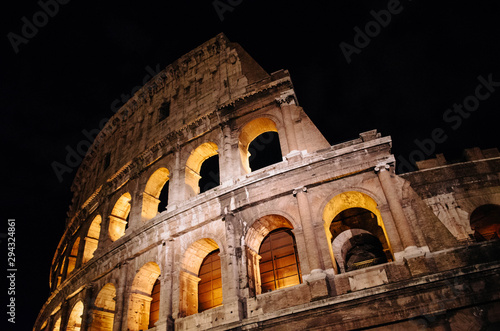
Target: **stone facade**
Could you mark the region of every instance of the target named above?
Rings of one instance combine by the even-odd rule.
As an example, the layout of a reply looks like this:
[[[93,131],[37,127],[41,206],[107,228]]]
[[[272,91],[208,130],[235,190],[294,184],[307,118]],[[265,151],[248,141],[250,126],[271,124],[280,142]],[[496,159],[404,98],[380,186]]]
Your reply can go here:
[[[375,130],[359,134],[358,139],[331,146],[298,104],[288,72],[283,70],[268,75],[243,49],[220,34],[182,57],[154,77],[119,110],[97,137],[77,173],[72,188],[74,194],[65,231],[54,257],[50,274],[51,294],[41,310],[33,330],[242,330],[403,329],[477,329],[500,325],[500,248],[498,241],[500,219],[490,222],[500,205],[500,156],[497,150],[468,150],[466,162],[448,165],[442,156],[420,163],[420,171],[396,176],[390,137],[383,137]],[[249,161],[252,157],[251,144],[270,131],[275,134],[268,140],[279,139],[280,161],[254,171]],[[289,247],[292,270],[277,265],[285,260],[275,248],[271,262],[274,282],[266,288],[263,245],[276,232],[294,244]],[[201,270],[211,252],[220,284],[208,291],[216,305],[202,310]],[[201,184],[203,162],[218,155],[218,186],[204,190]],[[158,210],[164,191],[168,190],[168,206]]]

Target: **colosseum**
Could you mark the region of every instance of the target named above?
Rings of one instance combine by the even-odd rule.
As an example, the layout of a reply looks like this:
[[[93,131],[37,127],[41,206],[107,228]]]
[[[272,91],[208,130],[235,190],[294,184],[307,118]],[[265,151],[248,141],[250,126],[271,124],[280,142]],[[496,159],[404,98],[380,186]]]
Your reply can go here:
[[[496,149],[466,149],[464,163],[450,163],[441,155],[418,163],[418,171],[396,175],[391,138],[374,130],[353,135],[353,140],[331,146],[299,105],[288,71],[282,70],[269,74],[238,44],[230,41],[221,33],[173,62],[140,89],[111,119],[96,138],[79,169],[72,185],[73,196],[65,229],[53,259],[49,277],[51,293],[38,315],[33,331],[204,330],[340,330],[363,329],[394,330],[487,330],[500,327],[500,152]]]

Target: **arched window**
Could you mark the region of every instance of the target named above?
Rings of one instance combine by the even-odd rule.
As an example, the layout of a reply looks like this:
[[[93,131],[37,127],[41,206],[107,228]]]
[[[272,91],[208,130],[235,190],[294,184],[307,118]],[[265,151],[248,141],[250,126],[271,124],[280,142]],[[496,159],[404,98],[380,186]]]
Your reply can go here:
[[[251,170],[255,171],[273,164],[283,161],[283,159],[279,140],[279,136],[277,132],[266,132],[261,134],[252,141],[248,148],[249,158],[249,165]]]
[[[83,258],[82,263],[88,262],[94,255],[94,253],[98,246],[99,236],[100,235],[101,223],[102,220],[100,215],[97,215],[92,222],[90,227],[85,238],[85,244]]]
[[[269,233],[264,239],[259,249],[260,261],[260,268],[261,288],[263,293],[300,284],[301,280],[300,264],[299,264],[294,236],[289,229],[278,229]]]
[[[184,317],[209,309],[221,304],[223,295],[222,291],[221,272],[221,261],[219,255],[219,248],[217,244],[213,239],[205,238],[197,241],[190,245],[184,255],[179,276],[179,316]]]
[[[332,238],[332,248],[336,262],[340,268],[340,272],[345,272],[387,262],[391,257],[390,251],[382,228],[378,225],[377,216],[369,210],[362,208],[349,208],[339,213],[332,221],[330,226],[330,230]]]
[[[125,193],[119,198],[114,207],[109,218],[109,229],[108,233],[111,240],[114,241],[118,239],[124,235],[128,224],[128,218],[131,206],[130,203],[131,199],[131,195],[129,193]]]
[[[128,329],[131,331],[146,330],[151,327],[151,306],[153,299],[153,290],[156,282],[160,275],[160,267],[154,262],[149,262],[140,268],[133,281],[131,288],[128,315]],[[158,286],[156,290],[160,290]]]
[[[80,331],[81,329],[81,325],[84,306],[82,302],[78,301],[73,308],[69,316],[68,322],[67,326],[66,331]]]
[[[253,170],[257,170],[272,164],[282,161],[281,147],[277,128],[275,123],[271,120],[267,118],[259,118],[251,121],[242,128],[239,138],[239,149],[244,172],[249,173]]]
[[[150,307],[150,311],[149,326],[147,327],[151,328],[154,327],[156,322],[159,320],[159,316],[160,298],[161,283],[159,278],[157,278],[153,286],[152,293],[151,292],[152,299]]]
[[[248,230],[245,237],[247,264],[249,279],[249,288],[251,296],[290,286],[300,284],[302,280],[299,259],[296,247],[295,239],[292,233],[293,226],[285,217],[278,215],[266,215],[255,221]]]
[[[193,151],[191,153],[186,163],[185,174],[185,181],[188,191],[188,196],[193,196],[208,190],[220,184],[219,181],[219,171],[218,152],[218,148],[216,144],[212,142],[208,142],[199,146]],[[201,181],[202,177],[202,165],[206,163],[203,175],[203,181]]]
[[[90,327],[90,331],[113,331],[113,326],[115,313],[116,295],[116,290],[114,285],[108,282],[100,291],[96,298],[94,305],[92,323]]]
[[[205,160],[202,165],[200,169],[200,176],[199,185],[200,193],[205,192],[213,188],[218,186],[220,183],[219,160],[219,155],[214,155]]]
[[[216,307],[222,304],[222,292],[221,269],[221,264],[219,254],[221,252],[217,249],[208,254],[202,262],[198,276],[200,280],[198,284],[198,310],[199,312]]]
[[[79,236],[75,241],[70,252],[70,254],[67,261],[68,261],[67,274],[68,275],[73,271],[76,265],[77,258],[80,240]]]
[[[487,204],[479,207],[474,210],[471,215],[470,220],[471,229],[474,230],[474,236],[477,241],[483,241],[492,240],[500,238],[500,206],[492,204]]]
[[[160,168],[154,172],[149,179],[146,185],[143,197],[142,216],[142,220],[146,221],[154,217],[159,213],[165,210],[168,202],[168,183],[170,172],[165,168]]]
[[[361,237],[370,241],[369,236],[362,236],[358,238],[350,239],[360,233],[367,233],[374,237],[380,242],[385,258],[381,256],[379,250],[380,246],[371,242],[373,252],[378,251],[375,255],[379,258],[374,259],[371,263],[376,264],[393,261],[392,251],[380,212],[374,199],[366,194],[356,191],[348,191],[339,194],[332,198],[326,205],[323,211],[323,221],[333,266],[338,274],[346,271],[347,256],[345,249],[349,248],[351,244],[357,247],[352,253],[364,246],[359,241]],[[371,265],[369,262],[355,264],[358,268]]]
[[[61,321],[61,317],[59,317],[54,324],[52,330],[55,331],[60,331]]]

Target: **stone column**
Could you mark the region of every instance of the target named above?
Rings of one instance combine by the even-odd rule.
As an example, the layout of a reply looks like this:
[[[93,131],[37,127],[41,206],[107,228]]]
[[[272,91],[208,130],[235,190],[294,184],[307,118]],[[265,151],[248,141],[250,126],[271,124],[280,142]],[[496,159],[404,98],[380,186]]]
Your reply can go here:
[[[160,276],[160,297],[159,318],[155,325],[157,331],[162,331],[173,330],[172,307],[173,283],[172,285],[173,277],[173,240],[169,240],[164,243],[163,249],[160,254],[159,259],[162,272]]]
[[[298,153],[299,150],[293,121],[292,117],[292,113],[293,107],[297,107],[295,105],[281,104],[281,107],[284,125],[287,142],[288,148],[289,149],[288,154],[292,154]]]
[[[404,249],[404,255],[395,251],[395,256],[396,260],[400,260],[403,256],[410,257],[419,256],[425,254],[425,249],[423,250],[418,248],[412,234],[412,230],[402,207],[401,202],[397,194],[397,190],[394,184],[392,176],[389,171],[390,165],[386,163],[379,163],[374,170],[378,175],[381,186],[387,201],[402,245]]]
[[[181,164],[181,152],[180,148],[176,148],[175,153],[175,162],[174,167],[170,175],[169,194],[168,193],[169,199],[169,211],[176,204],[180,203],[180,202],[184,201],[185,196],[184,179],[185,177],[183,173],[185,171],[183,166]]]
[[[81,330],[89,330],[92,323],[92,318],[93,306],[92,297],[94,288],[94,284],[87,284],[84,289],[83,295],[83,299],[84,307],[82,315]]]
[[[220,181],[223,185],[226,181],[232,184],[234,178],[238,177],[242,174],[241,167],[241,162],[239,159],[239,154],[237,146],[234,150],[232,144],[233,143],[232,139],[231,128],[229,123],[225,122],[220,124],[222,131],[222,145],[219,149],[219,153],[220,157],[219,159]]]
[[[240,263],[242,256],[242,249],[239,241],[238,230],[238,220],[236,216],[231,213],[227,213],[224,217],[226,231],[227,245],[226,255],[220,254],[221,258],[221,265],[223,261],[226,267],[225,274],[227,278],[226,286],[224,287],[223,298],[224,303],[238,300],[240,296],[239,289],[239,277]]]
[[[306,243],[307,255],[311,272],[312,273],[324,270],[321,262],[320,255],[312,221],[308,199],[306,195],[307,191],[307,187],[302,187],[302,188],[294,190],[294,194],[297,199],[300,218],[303,232]]]
[[[62,302],[61,309],[61,319],[60,330],[66,330],[69,319],[69,314],[70,316],[71,311],[69,311],[69,302],[66,300]]]
[[[125,310],[127,307],[126,300],[128,300],[127,282],[128,280],[128,264],[125,262],[120,266],[118,283],[116,290],[116,299],[115,313],[113,327],[114,331],[127,330],[127,321],[126,319],[127,315]]]

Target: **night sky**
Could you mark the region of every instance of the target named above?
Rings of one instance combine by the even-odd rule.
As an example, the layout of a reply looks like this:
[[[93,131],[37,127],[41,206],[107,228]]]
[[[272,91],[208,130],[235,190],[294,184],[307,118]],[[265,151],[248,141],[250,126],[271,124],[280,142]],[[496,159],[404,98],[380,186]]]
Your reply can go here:
[[[71,198],[70,186],[77,168],[58,179],[52,167],[53,162],[64,164],[68,149],[74,149],[87,138],[82,131],[97,129],[101,121],[111,116],[113,106],[121,105],[135,87],[141,85],[151,72],[163,68],[184,54],[223,31],[231,41],[238,42],[269,73],[282,69],[290,71],[300,104],[332,145],[356,138],[360,132],[374,129],[393,138],[393,152],[399,161],[442,153],[450,160],[460,160],[464,148],[477,147],[485,148],[500,147],[498,116],[500,112],[500,2],[478,1],[468,4],[451,1],[430,2],[420,1],[286,1],[240,0],[112,2],[108,3],[73,1],[45,8],[51,15],[41,13],[44,2],[21,0],[3,7],[0,22],[2,35],[0,80],[1,132],[3,170],[1,207],[2,215],[0,232],[6,234],[8,218],[16,218],[16,323],[1,330],[30,330],[41,307],[49,295],[49,267],[63,231]],[[3,234],[0,254],[6,271],[7,250]],[[7,284],[0,291],[6,301]],[[7,315],[2,311],[1,323],[6,322]],[[400,166],[397,171],[409,170]]]

